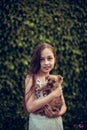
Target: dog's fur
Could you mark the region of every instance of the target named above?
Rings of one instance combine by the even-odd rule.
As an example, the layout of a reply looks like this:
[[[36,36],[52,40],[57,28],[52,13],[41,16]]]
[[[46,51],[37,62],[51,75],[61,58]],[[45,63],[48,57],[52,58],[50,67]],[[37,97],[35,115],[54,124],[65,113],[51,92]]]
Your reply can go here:
[[[63,81],[63,77],[59,75],[50,75],[46,77],[47,82],[47,86],[45,86],[39,89],[39,91],[42,91],[47,93],[47,95],[60,86],[60,83],[61,85]],[[43,114],[44,116],[44,113],[47,117],[51,117],[53,116],[49,114],[49,112],[48,114],[46,110],[50,108],[52,112],[57,112],[57,114],[60,110],[63,103],[60,95],[59,97],[55,98],[42,108],[36,111],[35,113]]]

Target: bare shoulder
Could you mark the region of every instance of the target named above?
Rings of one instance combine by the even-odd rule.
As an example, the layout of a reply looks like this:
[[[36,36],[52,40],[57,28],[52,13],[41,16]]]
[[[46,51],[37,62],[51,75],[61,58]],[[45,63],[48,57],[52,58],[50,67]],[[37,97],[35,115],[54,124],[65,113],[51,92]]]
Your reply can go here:
[[[32,78],[33,80],[32,75],[27,75],[25,79],[25,87],[30,86],[32,85],[32,80],[33,82]],[[30,84],[31,85],[29,85],[29,84]]]

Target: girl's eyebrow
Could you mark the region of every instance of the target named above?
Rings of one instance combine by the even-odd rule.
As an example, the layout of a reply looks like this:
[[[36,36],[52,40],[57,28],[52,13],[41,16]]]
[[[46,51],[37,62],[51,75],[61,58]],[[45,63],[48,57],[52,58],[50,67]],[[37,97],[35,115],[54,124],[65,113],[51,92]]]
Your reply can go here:
[[[47,58],[52,58],[54,56],[47,56]],[[40,59],[41,59],[46,57],[40,57]]]

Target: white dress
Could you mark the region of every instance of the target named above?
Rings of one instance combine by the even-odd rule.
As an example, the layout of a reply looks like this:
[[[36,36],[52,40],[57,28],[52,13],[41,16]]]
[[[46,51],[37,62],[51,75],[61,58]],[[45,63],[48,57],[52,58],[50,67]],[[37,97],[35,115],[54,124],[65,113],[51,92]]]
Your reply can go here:
[[[63,130],[63,126],[62,117],[61,116],[59,117],[53,118],[49,118],[43,115],[38,114],[30,113],[29,118],[29,130]],[[36,92],[36,98],[42,98],[47,95],[46,94],[45,92],[44,96],[42,92],[37,93],[39,92]],[[37,87],[42,87],[44,84],[39,80],[37,80],[36,88]]]

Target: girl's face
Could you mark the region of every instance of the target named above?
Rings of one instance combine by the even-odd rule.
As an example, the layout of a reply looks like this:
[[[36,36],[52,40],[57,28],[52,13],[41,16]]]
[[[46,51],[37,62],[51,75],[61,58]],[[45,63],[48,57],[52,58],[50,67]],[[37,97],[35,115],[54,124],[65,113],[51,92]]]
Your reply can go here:
[[[47,48],[46,48],[41,52],[40,65],[40,71],[44,73],[49,73],[54,67],[55,62],[55,58],[53,53],[51,49]]]

